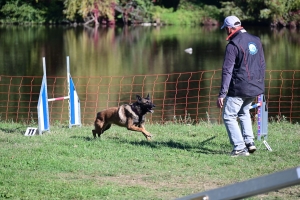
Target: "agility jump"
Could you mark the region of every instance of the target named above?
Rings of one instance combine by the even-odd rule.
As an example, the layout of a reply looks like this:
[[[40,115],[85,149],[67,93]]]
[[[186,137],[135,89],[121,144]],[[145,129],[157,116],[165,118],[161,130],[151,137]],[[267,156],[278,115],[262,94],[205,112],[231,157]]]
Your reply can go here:
[[[68,92],[68,96],[54,98],[48,99],[47,90],[46,68],[45,57],[43,57],[43,76],[38,103],[37,107],[38,113],[38,130],[40,135],[44,133],[42,132],[49,131],[50,131],[49,115],[48,102],[51,101],[58,101],[68,99],[69,101],[69,129],[73,126],[81,126],[81,122],[80,101],[78,95],[76,91],[75,86],[70,74],[69,59],[69,57],[67,57],[67,70]]]
[[[258,96],[258,103],[252,105],[250,108],[251,109],[258,107],[257,116],[258,114],[257,123],[258,128],[257,133],[257,139],[260,141],[262,137],[263,138],[263,142],[269,151],[272,151],[271,147],[268,144],[265,139],[267,139],[268,131],[268,110],[266,100],[264,95],[262,94]]]

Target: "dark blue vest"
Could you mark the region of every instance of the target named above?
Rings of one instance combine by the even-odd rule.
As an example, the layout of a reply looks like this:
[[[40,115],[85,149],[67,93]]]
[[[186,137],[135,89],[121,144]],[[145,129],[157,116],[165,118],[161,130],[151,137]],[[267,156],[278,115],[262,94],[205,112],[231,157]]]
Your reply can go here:
[[[227,96],[238,97],[254,97],[264,93],[264,89],[265,87],[264,83],[265,75],[265,63],[264,54],[261,42],[259,38],[250,34],[246,32],[245,33],[243,28],[242,30],[238,31],[236,35],[235,34],[229,42],[233,44],[238,47],[239,51],[238,56],[236,59],[228,92]]]

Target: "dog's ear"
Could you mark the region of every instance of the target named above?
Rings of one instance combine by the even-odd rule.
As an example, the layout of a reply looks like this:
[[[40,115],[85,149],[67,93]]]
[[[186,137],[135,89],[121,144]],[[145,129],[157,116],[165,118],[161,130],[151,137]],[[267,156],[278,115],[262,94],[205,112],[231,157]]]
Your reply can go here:
[[[137,95],[136,96],[137,100],[140,101],[142,100],[141,96]]]
[[[150,99],[149,94],[149,92],[146,98],[147,99],[149,100]]]

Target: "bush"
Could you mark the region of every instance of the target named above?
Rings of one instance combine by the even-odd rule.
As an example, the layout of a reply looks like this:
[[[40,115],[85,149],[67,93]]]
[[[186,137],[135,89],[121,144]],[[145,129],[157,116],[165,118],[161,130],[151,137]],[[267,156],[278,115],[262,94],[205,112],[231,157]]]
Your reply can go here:
[[[175,12],[173,8],[166,9],[168,8],[164,8],[157,6],[152,7],[150,11],[151,15],[152,21],[165,24],[180,25],[198,24],[202,24],[209,21],[213,23],[215,23],[220,17],[220,10],[215,6],[201,5],[197,5],[185,2],[185,3],[180,4],[178,9]]]
[[[45,22],[45,11],[37,9],[30,5],[26,3],[19,3],[19,1],[11,1],[13,2],[8,2],[1,8],[0,12],[5,16],[3,22],[14,23],[41,23]]]
[[[237,15],[241,20],[251,22],[267,22],[276,26],[280,25],[281,26],[286,26],[292,22],[296,23],[300,23],[299,19],[300,13],[299,7],[300,5],[300,0],[291,1],[283,0],[270,1],[254,0],[250,0],[240,1],[236,0],[231,2],[221,2],[221,11],[224,17],[231,15]]]

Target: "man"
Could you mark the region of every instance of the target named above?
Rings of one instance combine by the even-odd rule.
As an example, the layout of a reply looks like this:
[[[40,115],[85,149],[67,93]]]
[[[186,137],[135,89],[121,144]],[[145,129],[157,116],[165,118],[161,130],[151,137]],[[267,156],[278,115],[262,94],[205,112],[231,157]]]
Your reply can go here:
[[[229,16],[225,18],[224,23],[221,29],[225,28],[228,36],[227,39],[229,42],[226,47],[224,61],[222,69],[222,81],[217,104],[218,108],[223,108],[223,119],[230,141],[233,146],[232,157],[241,156],[248,156],[256,150],[254,142],[254,138],[250,113],[249,109],[252,103],[258,95],[264,93],[265,63],[264,54],[261,42],[259,38],[248,33],[241,25],[241,21],[235,16]],[[240,128],[237,119],[238,117],[240,122]]]

